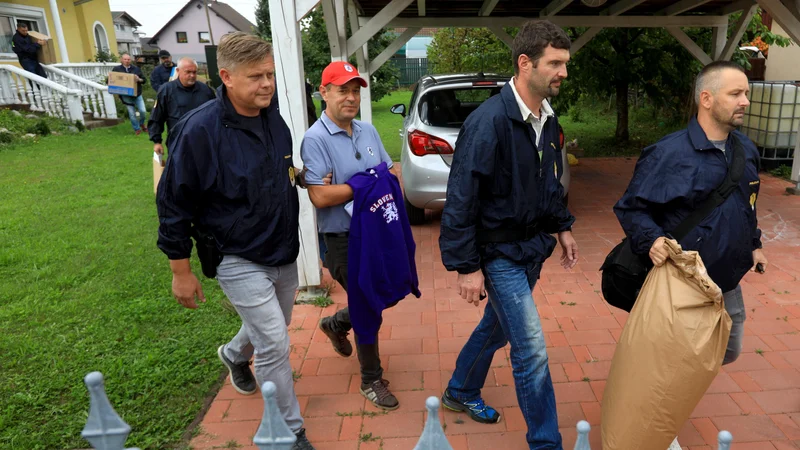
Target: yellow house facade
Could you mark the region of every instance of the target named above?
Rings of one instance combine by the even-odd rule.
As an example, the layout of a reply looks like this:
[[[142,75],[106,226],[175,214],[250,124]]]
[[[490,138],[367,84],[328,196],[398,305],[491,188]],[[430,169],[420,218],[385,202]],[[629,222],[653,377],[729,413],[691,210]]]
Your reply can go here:
[[[21,21],[27,23],[29,29],[48,35],[52,38],[58,63],[64,62],[79,63],[92,60],[100,49],[117,55],[115,30],[108,0],[0,0],[0,64],[16,64],[17,58],[11,47],[11,39],[16,30],[16,24]]]

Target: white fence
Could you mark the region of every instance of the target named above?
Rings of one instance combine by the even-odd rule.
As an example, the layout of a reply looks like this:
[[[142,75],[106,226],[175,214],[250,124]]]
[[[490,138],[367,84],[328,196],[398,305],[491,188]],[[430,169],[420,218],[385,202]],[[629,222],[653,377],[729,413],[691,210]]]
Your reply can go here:
[[[83,110],[81,103],[82,92],[62,85],[34,74],[12,65],[0,65],[0,105],[27,105],[31,111],[42,112],[54,117],[65,119],[71,122],[79,121],[84,123]]]
[[[92,80],[62,69],[54,65],[43,65],[43,67],[48,74],[48,78],[60,85],[81,91],[81,98],[84,112],[91,114],[93,118],[100,119],[113,119],[117,118],[116,106],[114,96],[108,93],[108,89],[105,85]]]

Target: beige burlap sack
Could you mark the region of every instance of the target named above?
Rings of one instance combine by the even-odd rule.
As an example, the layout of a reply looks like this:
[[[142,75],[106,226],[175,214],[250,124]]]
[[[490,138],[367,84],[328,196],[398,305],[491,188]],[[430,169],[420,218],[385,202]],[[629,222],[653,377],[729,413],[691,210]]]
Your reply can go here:
[[[678,242],[667,240],[670,257],[664,265],[651,270],[627,321],[614,355],[602,402],[602,432],[603,450],[663,450],[667,449],[718,373],[725,354],[731,326],[731,319],[724,307],[722,294],[719,288],[709,277],[699,254],[693,251],[683,252]]]

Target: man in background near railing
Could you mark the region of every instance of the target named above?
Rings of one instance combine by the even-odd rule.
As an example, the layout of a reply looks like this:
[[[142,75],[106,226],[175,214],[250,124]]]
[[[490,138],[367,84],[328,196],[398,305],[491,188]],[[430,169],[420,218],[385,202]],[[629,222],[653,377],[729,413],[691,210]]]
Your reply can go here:
[[[119,72],[123,73],[134,74],[136,79],[137,85],[136,96],[119,95],[120,99],[127,108],[129,117],[135,134],[139,135],[141,131],[148,132],[146,125],[146,111],[143,97],[142,96],[142,87],[146,81],[142,71],[136,66],[131,64],[131,56],[127,53],[123,53],[121,57],[122,64],[111,70],[114,72]],[[138,110],[140,116],[137,121],[135,112]]]
[[[47,79],[46,73],[38,60],[37,50],[45,43],[41,40],[35,40],[28,33],[28,26],[21,22],[17,24],[17,32],[13,35],[12,42],[13,51],[18,55],[19,62],[23,69],[29,72],[33,73]]]
[[[155,67],[150,78],[153,89],[158,93],[160,87],[168,83],[174,65],[171,59],[170,53],[165,49],[160,50],[158,55],[162,64]]]
[[[159,91],[148,123],[150,140],[154,143],[154,152],[163,156],[162,134],[166,123],[168,133],[172,131],[177,123],[185,114],[211,100],[216,98],[214,91],[204,83],[197,83],[197,73],[198,67],[196,61],[191,58],[185,57],[178,62],[177,69],[177,79],[167,83]]]

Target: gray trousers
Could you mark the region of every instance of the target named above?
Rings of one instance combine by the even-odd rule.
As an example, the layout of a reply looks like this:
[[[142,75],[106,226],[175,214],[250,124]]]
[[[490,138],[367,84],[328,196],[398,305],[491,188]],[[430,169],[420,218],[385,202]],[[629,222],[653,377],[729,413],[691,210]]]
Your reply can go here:
[[[734,362],[739,356],[743,347],[744,325],[746,317],[746,312],[741,287],[737,285],[735,289],[723,294],[725,308],[732,320],[732,326],[725,356],[723,360],[723,365]]]
[[[297,267],[296,263],[280,267],[269,267],[257,264],[237,256],[225,255],[217,270],[217,279],[221,287],[242,320],[242,326],[237,334],[224,348],[225,356],[235,363],[247,362],[254,355],[255,374],[259,387],[266,381],[274,382],[277,388],[276,400],[285,421],[295,433],[304,426],[295,392],[291,365],[289,360],[290,344],[288,332],[298,281]]]

